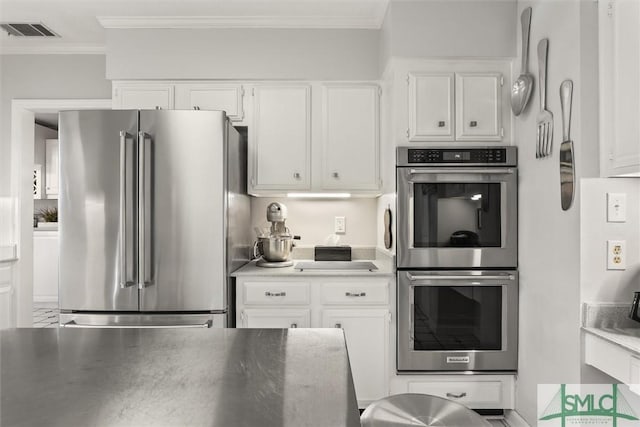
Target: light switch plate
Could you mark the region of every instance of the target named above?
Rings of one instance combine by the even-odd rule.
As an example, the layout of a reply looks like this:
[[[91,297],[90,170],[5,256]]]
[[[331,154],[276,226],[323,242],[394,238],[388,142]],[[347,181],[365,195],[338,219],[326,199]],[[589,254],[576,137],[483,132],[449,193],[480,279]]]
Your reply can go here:
[[[607,240],[607,270],[626,270],[626,241],[622,240]]]
[[[607,222],[626,222],[626,193],[607,193]]]
[[[346,220],[344,216],[336,216],[334,220],[334,232],[342,234],[346,233]]]

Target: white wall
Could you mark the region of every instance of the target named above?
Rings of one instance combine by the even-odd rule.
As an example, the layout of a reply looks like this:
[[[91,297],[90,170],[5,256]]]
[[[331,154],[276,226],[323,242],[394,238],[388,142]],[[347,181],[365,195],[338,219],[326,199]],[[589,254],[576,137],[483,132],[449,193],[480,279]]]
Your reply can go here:
[[[518,2],[517,20],[525,7],[532,6],[530,65],[529,70],[538,84],[537,45],[542,38],[549,38],[547,103],[554,116],[554,141],[552,157],[544,159],[535,159],[536,119],[539,109],[539,95],[537,86],[526,110],[515,121],[515,137],[519,150],[519,260],[520,282],[519,367],[515,409],[532,425],[537,425],[536,403],[537,385],[543,383],[578,383],[580,379],[580,232],[581,183],[577,184],[573,206],[567,211],[561,211],[560,200],[558,151],[562,137],[559,85],[564,79],[571,78],[574,83],[572,127],[572,138],[575,142],[576,178],[598,176],[597,159],[591,158],[597,151],[597,119],[597,85],[597,65],[591,64],[596,55],[585,56],[581,53],[598,49],[587,31],[597,33],[597,2],[539,0]],[[515,76],[519,74],[520,51],[516,60]]]
[[[513,18],[516,12],[516,1],[506,0],[473,1],[457,0],[438,0],[426,1],[402,0],[390,2],[382,29],[381,69],[383,70],[390,57],[413,57],[436,58],[469,57],[514,57],[515,53],[516,22]]]
[[[282,202],[288,209],[288,219],[286,224],[294,235],[301,235],[301,240],[297,243],[301,246],[312,246],[326,244],[325,238],[334,233],[334,216],[346,216],[346,233],[340,235],[340,244],[346,244],[357,246],[376,247],[376,229],[383,226],[381,222],[377,224],[376,205],[376,199],[362,198],[324,200],[303,200],[284,198],[275,198],[265,197],[261,198],[251,197],[251,221],[252,227],[267,227],[271,225],[266,218],[266,208],[272,202]]]
[[[114,80],[119,79],[297,79],[324,80],[375,79],[379,76],[378,65],[378,42],[379,32],[375,30],[353,30],[237,29],[194,29],[190,30],[150,29],[134,29],[130,30],[107,30],[107,77]]]
[[[96,98],[111,98],[111,83],[105,79],[105,57],[101,55],[0,55],[0,196],[9,194],[10,189],[11,153],[10,149],[11,125],[11,99],[27,98],[44,99],[50,98],[65,99]]]
[[[640,179],[632,178],[613,178],[609,179],[587,179],[582,181],[581,230],[581,283],[582,301],[596,303],[619,303],[630,304],[633,298],[633,291],[640,291]],[[607,193],[625,193],[627,198],[627,221],[623,223],[611,223],[606,220]],[[606,270],[607,240],[626,240],[626,270]]]

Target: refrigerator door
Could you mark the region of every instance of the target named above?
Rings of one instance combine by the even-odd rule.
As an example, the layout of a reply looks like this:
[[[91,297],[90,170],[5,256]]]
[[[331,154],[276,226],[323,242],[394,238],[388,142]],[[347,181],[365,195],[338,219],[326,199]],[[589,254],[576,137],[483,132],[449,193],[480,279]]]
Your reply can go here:
[[[60,220],[60,245],[59,302],[61,310],[110,311],[134,311],[139,309],[136,269],[137,246],[136,242],[137,182],[136,178],[138,111],[73,111],[61,112],[59,118],[60,174],[59,212]]]
[[[208,111],[142,110],[140,114],[139,205],[139,281],[141,290],[140,311],[226,311],[225,260],[225,218],[226,206],[225,175],[226,160],[225,133],[226,118],[224,112]]]

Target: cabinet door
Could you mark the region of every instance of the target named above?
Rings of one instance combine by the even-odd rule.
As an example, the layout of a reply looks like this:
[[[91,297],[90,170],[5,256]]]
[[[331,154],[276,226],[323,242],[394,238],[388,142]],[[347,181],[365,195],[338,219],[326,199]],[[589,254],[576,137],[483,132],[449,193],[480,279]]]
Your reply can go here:
[[[244,114],[242,100],[244,92],[241,85],[213,84],[181,84],[176,86],[175,91],[175,109],[224,110],[231,121],[242,121]]]
[[[640,2],[636,0],[607,0],[599,3],[600,69],[600,120],[602,168],[602,176],[640,175],[640,102],[640,30]]]
[[[310,151],[311,131],[310,85],[279,85],[277,86],[259,86],[254,88],[254,122],[253,131],[249,133],[249,155],[252,162],[249,179],[250,187],[254,190],[305,190],[310,188]]]
[[[13,326],[12,298],[13,294],[12,285],[12,267],[7,265],[0,265],[0,330],[9,328]]]
[[[408,135],[409,141],[452,141],[454,137],[454,73],[410,73],[408,79],[409,89],[409,130]]]
[[[57,199],[59,190],[59,144],[57,139],[47,139],[45,142],[45,168],[46,198],[51,199]]]
[[[501,141],[503,136],[502,121],[502,104],[501,89],[503,81],[500,73],[457,73],[456,78],[456,140],[489,141]]]
[[[275,308],[271,309],[246,309],[241,313],[242,327],[247,328],[306,328],[310,327],[310,311],[307,309],[290,309]]]
[[[387,376],[389,328],[390,312],[385,309],[327,309],[322,311],[322,326],[327,328],[332,327],[344,329],[357,398],[360,404],[379,399],[388,395],[388,374]]]
[[[54,231],[35,231],[33,242],[34,248],[33,261],[33,291],[34,301],[39,302],[58,302],[58,232]]]
[[[114,85],[113,104],[114,109],[174,109],[174,87],[169,84],[156,84],[154,85]]]
[[[364,84],[353,85],[323,85],[322,130],[323,138],[322,183],[323,189],[358,190],[379,190],[379,86]]]

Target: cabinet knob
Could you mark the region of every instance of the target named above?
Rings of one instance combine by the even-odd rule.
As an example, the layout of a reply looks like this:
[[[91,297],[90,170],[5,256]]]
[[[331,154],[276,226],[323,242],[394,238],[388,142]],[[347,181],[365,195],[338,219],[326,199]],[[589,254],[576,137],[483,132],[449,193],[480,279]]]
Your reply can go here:
[[[155,108],[157,110],[161,110],[162,108],[160,106],[156,105]]]
[[[477,127],[478,124],[477,121],[471,121],[470,123],[470,127]]]
[[[200,110],[200,107],[198,106],[193,106],[193,109],[196,110]]]
[[[446,122],[444,121],[439,121],[438,123],[438,127],[445,127]]]
[[[293,323],[289,326],[292,328],[297,328],[297,323]]]
[[[294,172],[293,177],[296,179],[301,179],[301,174],[298,172]]]
[[[341,323],[336,323],[335,326],[335,328],[341,329],[342,327]]]
[[[337,179],[338,177],[339,179],[339,173],[337,172],[333,172],[332,175],[332,177]]]

